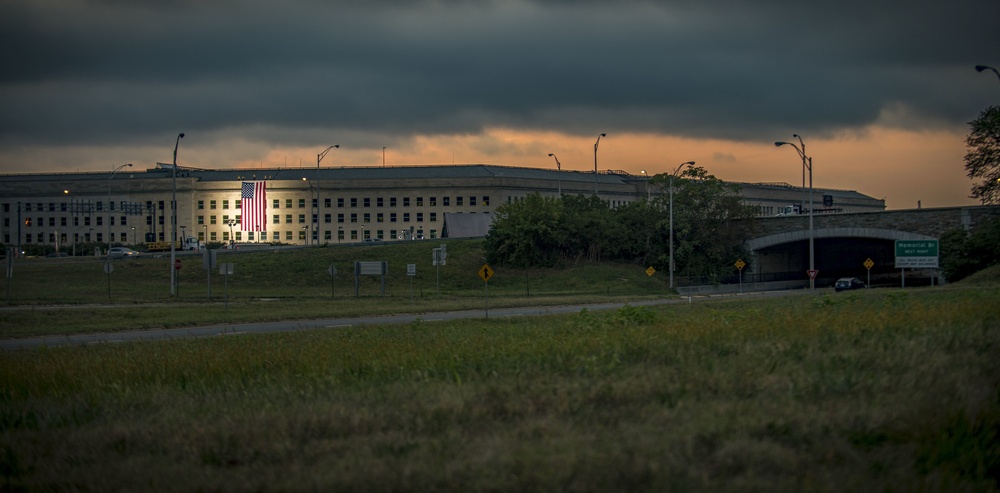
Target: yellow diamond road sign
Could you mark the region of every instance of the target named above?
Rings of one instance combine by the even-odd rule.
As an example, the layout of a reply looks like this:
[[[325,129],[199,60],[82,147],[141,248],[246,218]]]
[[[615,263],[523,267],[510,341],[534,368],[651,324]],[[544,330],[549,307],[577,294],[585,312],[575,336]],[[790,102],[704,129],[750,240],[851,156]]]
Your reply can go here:
[[[741,271],[746,265],[746,264],[742,259],[738,259],[735,263],[735,267],[739,270]]]
[[[478,271],[479,276],[485,281],[488,281],[493,276],[494,272],[492,268],[488,264],[484,264]]]
[[[645,272],[646,272],[647,276],[651,276],[657,271],[651,266],[648,268],[647,268]]]
[[[872,259],[870,258],[868,258],[863,264],[865,268],[870,270],[874,265],[874,263]]]

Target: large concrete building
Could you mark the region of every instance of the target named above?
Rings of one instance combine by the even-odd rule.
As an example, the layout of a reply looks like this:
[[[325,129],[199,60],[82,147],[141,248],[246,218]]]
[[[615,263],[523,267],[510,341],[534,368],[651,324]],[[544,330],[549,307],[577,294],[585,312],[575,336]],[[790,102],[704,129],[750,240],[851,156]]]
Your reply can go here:
[[[534,193],[547,195],[595,193],[614,207],[642,199],[657,192],[648,188],[648,177],[619,171],[584,172],[488,165],[238,169],[190,169],[160,164],[145,170],[122,166],[117,172],[16,174],[0,175],[0,215],[2,219],[2,240],[9,245],[64,245],[93,242],[135,245],[150,241],[169,241],[173,236],[171,201],[176,194],[177,235],[207,242],[272,242],[314,244],[383,240],[454,237],[449,228],[463,236],[482,233],[496,207]],[[808,190],[785,184],[740,184],[745,202],[758,208],[762,216],[775,215],[789,208],[808,207]],[[814,189],[815,210],[853,212],[885,210],[885,202],[854,191]],[[266,181],[266,231],[245,231],[241,229],[242,183]]]

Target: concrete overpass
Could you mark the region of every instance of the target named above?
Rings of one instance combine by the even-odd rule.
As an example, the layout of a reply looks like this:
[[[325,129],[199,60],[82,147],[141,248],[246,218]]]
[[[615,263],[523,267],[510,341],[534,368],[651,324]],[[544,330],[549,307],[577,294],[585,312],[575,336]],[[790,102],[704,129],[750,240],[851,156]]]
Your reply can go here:
[[[878,280],[888,283],[895,282],[901,273],[894,266],[894,240],[939,239],[945,232],[960,228],[971,232],[986,219],[1000,217],[1000,206],[969,206],[965,207],[931,208],[874,212],[814,214],[815,267],[819,271],[817,286],[830,286],[838,277],[856,277],[866,279],[867,272],[863,264],[870,257],[875,264],[871,271],[873,285]],[[744,270],[744,282],[783,282],[792,285],[807,284],[809,226],[808,215],[762,218],[758,220],[759,228],[757,234],[746,244],[752,253],[748,268]],[[922,273],[927,282],[933,273]]]

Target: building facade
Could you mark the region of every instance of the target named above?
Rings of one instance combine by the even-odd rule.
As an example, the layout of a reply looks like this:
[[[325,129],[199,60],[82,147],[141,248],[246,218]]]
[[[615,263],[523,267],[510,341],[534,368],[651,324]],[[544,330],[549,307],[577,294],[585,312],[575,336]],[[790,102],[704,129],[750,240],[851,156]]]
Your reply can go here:
[[[176,237],[197,239],[203,242],[268,242],[322,244],[357,242],[368,240],[429,239],[447,237],[445,215],[492,214],[499,205],[536,193],[552,196],[595,193],[615,208],[657,193],[648,187],[648,177],[618,171],[586,172],[485,165],[308,168],[219,169],[215,170],[184,168],[161,164],[145,170],[124,169],[116,173],[90,173],[12,174],[0,176],[0,236],[7,245],[53,245],[57,249],[72,244],[93,242],[130,245],[175,239],[170,203],[176,195]],[[808,190],[784,184],[740,184],[745,202],[758,208],[760,215],[769,216],[796,204],[807,211]],[[814,189],[815,210],[852,212],[885,210],[885,202],[853,191]],[[266,226],[264,231],[243,231],[241,227],[243,182],[266,182]]]

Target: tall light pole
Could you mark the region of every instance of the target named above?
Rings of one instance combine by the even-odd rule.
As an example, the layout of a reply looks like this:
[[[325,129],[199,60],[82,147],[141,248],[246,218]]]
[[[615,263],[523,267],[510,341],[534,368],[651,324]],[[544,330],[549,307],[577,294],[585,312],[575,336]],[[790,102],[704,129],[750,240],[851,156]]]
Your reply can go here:
[[[975,68],[977,72],[981,72],[988,69],[991,70],[1000,78],[1000,71],[999,71],[995,68],[989,66],[983,65],[976,65]]]
[[[813,271],[815,271],[814,227],[813,214],[813,171],[811,157],[806,156],[805,145],[801,138],[797,133],[792,135],[799,140],[799,146],[794,143],[781,141],[775,142],[775,146],[790,145],[795,148],[802,160],[803,169],[808,169],[809,177],[809,253],[810,289],[815,289],[815,281]]]
[[[645,189],[646,187],[647,197],[647,202],[651,202],[651,197],[648,180],[649,178],[647,174],[646,170],[642,169],[641,173],[646,180]]]
[[[598,168],[598,160],[597,156],[600,139],[603,137],[607,137],[605,133],[601,133],[595,142],[594,147],[594,177],[595,193],[595,197],[598,193],[598,186],[597,182]]]
[[[694,161],[690,161],[681,164],[676,168],[670,176],[669,185],[669,270],[669,288],[674,289],[674,267],[673,212],[673,181],[683,167],[692,166],[696,163]]]
[[[170,267],[171,281],[170,292],[172,296],[176,296],[177,292],[177,284],[175,264],[176,258],[177,224],[176,182],[177,152],[179,144],[179,140],[184,137],[185,133],[179,133],[175,142],[175,148],[173,153],[172,174],[172,197],[171,206],[172,228]]]
[[[316,243],[319,244],[318,224],[319,220],[320,182],[320,162],[332,149],[339,148],[339,145],[331,145],[317,155],[317,166],[316,187],[315,200],[313,210],[313,231],[316,231]]]
[[[114,168],[108,179],[108,207],[107,211],[108,245],[108,250],[110,250],[112,242],[111,222],[112,218],[111,201],[111,182],[114,176],[125,167],[132,167],[133,163],[127,163]]]
[[[554,153],[549,153],[548,156],[554,158],[557,166],[557,172],[558,194],[561,198],[562,195],[561,188],[561,164],[557,157]]]

